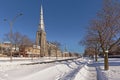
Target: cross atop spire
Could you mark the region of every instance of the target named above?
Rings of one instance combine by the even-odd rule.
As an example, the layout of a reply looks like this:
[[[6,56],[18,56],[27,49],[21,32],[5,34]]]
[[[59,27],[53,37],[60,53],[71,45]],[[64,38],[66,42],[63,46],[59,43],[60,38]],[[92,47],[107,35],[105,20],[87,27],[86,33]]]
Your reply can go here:
[[[41,8],[40,17],[39,30],[41,30],[45,31],[45,30],[44,27],[45,29],[44,25],[43,12],[43,8],[41,4]]]

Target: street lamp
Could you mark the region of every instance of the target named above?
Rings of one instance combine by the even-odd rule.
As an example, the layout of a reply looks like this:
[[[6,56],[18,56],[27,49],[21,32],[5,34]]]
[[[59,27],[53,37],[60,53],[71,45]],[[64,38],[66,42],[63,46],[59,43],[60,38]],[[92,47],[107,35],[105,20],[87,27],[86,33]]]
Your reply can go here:
[[[4,21],[8,21],[8,23],[10,27],[10,44],[11,42],[10,47],[10,60],[12,63],[12,36],[13,38],[12,34],[13,36],[12,32],[12,28],[15,21],[18,17],[23,15],[24,14],[20,13],[18,14],[10,21],[9,21],[6,19],[4,19]]]

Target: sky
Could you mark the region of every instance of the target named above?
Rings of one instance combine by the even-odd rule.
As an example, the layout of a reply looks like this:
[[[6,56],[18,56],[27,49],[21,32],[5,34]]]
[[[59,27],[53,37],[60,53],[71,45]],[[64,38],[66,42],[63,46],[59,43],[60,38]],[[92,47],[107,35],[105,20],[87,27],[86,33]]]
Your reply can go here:
[[[36,32],[38,29],[38,25],[40,21],[40,7],[42,3],[44,14],[44,19],[46,35],[48,41],[56,41],[61,43],[62,48],[66,47],[68,51],[83,53],[84,51],[84,46],[79,45],[78,42],[83,39],[85,35],[90,22],[93,18],[95,18],[97,12],[101,9],[102,5],[102,0],[0,0],[0,41],[4,41],[3,38],[4,38],[4,34],[8,33],[10,31],[10,27],[9,24],[16,15],[20,13],[23,13],[23,15],[18,17],[17,18],[13,24],[12,30],[14,31],[12,32],[19,32],[23,34],[23,35],[27,35],[29,37],[33,40],[35,40],[36,36]],[[7,20],[5,23],[4,19],[8,19]]]

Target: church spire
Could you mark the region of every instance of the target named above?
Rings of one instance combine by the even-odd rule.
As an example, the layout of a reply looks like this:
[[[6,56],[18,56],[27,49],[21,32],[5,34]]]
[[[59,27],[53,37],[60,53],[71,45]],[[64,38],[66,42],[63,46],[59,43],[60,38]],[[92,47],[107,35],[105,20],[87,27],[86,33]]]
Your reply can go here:
[[[45,31],[44,27],[45,29],[44,24],[43,12],[43,8],[41,4],[41,8],[40,17],[39,30],[41,30]]]

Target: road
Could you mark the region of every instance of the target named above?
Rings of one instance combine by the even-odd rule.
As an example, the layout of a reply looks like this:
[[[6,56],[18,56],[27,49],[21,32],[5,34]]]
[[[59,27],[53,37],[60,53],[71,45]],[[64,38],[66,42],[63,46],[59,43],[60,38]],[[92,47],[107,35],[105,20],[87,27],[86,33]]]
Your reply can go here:
[[[0,80],[75,80],[76,76],[78,76],[78,73],[79,75],[81,69],[84,68],[84,67],[87,63],[89,61],[85,60],[82,60],[81,58],[79,59],[70,60],[58,62],[48,63],[39,64],[31,65],[17,65],[10,69],[6,69],[5,71],[5,69],[0,71]]]

